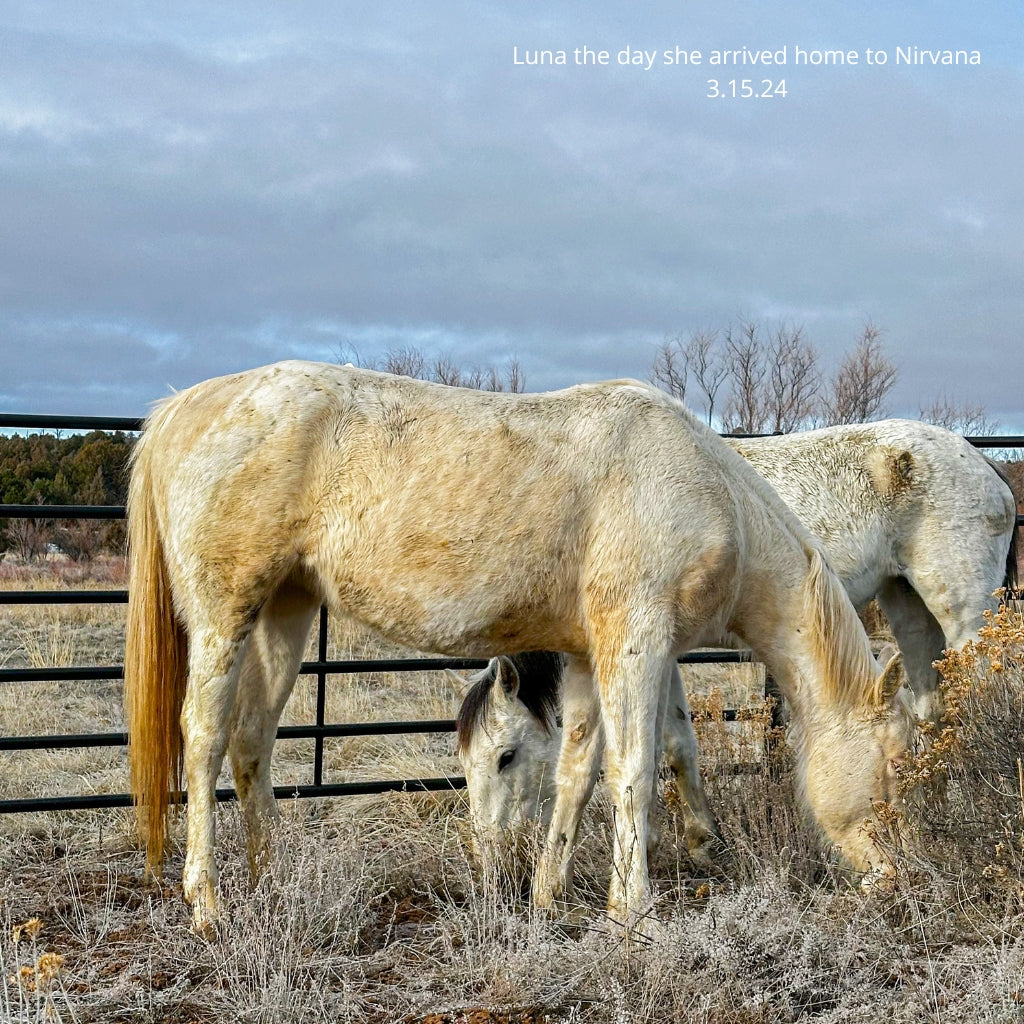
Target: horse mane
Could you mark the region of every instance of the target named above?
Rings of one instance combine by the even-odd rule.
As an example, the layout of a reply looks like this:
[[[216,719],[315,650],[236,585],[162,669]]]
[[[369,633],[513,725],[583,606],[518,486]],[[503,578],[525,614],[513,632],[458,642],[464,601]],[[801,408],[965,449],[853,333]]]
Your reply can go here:
[[[516,697],[549,734],[556,724],[564,659],[560,653],[545,651],[527,651],[508,656],[517,670],[519,684]],[[460,753],[468,748],[476,732],[486,718],[491,705],[496,679],[493,662],[479,676],[467,692],[460,707],[456,721],[456,751]]]
[[[810,545],[810,570],[805,583],[805,609],[812,626],[811,630],[815,656],[822,671],[824,691],[833,701],[855,707],[866,707],[876,701],[878,671],[861,622],[838,578],[829,567],[819,545]]]

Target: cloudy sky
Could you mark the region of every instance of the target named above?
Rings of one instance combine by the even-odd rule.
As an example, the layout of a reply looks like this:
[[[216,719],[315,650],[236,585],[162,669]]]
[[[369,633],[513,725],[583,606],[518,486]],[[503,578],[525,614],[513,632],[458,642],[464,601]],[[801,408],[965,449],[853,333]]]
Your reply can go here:
[[[1018,0],[848,3],[830,0],[541,3],[174,2],[5,1],[0,18],[0,410],[137,415],[154,399],[206,377],[291,356],[372,363],[389,348],[413,345],[469,363],[520,361],[531,391],[606,376],[647,376],[656,348],[668,336],[748,320],[800,324],[830,366],[872,321],[901,372],[890,411],[914,414],[943,390],[984,407],[1007,428],[1024,429],[1021,349],[1024,342],[1024,9]],[[978,66],[898,65],[898,49],[979,51]],[[708,97],[708,80],[738,81],[785,83],[785,98]],[[785,65],[712,67],[712,50],[785,50]],[[856,66],[796,65],[797,49],[853,51]],[[536,50],[567,50],[567,67],[516,64]],[[610,54],[606,66],[576,66],[573,50],[584,46]],[[652,67],[618,63],[624,48],[657,53]],[[665,65],[675,47],[703,54],[701,66]],[[867,48],[889,57],[884,65],[866,63]]]

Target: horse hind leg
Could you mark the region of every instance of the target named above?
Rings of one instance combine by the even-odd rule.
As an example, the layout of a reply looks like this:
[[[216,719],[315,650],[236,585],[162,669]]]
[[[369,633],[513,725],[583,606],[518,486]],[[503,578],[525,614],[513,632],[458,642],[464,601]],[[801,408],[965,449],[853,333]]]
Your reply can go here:
[[[909,685],[914,695],[915,708],[919,718],[926,722],[938,722],[943,712],[943,704],[938,686],[938,674],[932,663],[940,657],[946,644],[946,638],[941,626],[917,592],[902,578],[887,580],[877,593],[877,600],[885,615],[901,653]]]
[[[673,775],[684,826],[684,837],[689,854],[694,863],[706,868],[713,867],[715,855],[724,845],[717,821],[710,807],[699,770],[697,742],[686,694],[677,664],[674,660],[670,667],[667,691],[667,709],[663,725],[663,735],[666,758]]]
[[[182,879],[184,898],[192,907],[193,927],[200,934],[209,933],[215,926],[218,912],[216,895],[218,876],[215,859],[215,785],[223,761],[242,661],[242,650],[250,629],[248,624],[238,624],[230,630],[205,624],[190,629],[189,676],[181,718],[188,800],[187,817],[187,847]]]
[[[941,656],[943,648],[958,648],[975,636],[983,624],[985,611],[998,606],[993,592],[1003,585],[1007,569],[1007,552],[1012,546],[1012,505],[1004,509],[1007,516],[1002,528],[997,525],[1000,515],[992,497],[978,499],[991,514],[968,519],[969,531],[944,529],[932,523],[915,540],[903,579],[888,580],[879,595],[879,601],[893,625],[893,632],[903,652],[909,678],[922,718],[938,721],[943,709],[937,674],[930,664]],[[902,628],[904,637],[896,631]]]
[[[234,722],[229,747],[234,779],[246,829],[248,859],[254,878],[263,870],[267,856],[266,821],[280,816],[274,795],[270,767],[279,719],[297,678],[305,645],[318,605],[316,598],[303,588],[285,583],[263,607],[245,649],[237,691]]]

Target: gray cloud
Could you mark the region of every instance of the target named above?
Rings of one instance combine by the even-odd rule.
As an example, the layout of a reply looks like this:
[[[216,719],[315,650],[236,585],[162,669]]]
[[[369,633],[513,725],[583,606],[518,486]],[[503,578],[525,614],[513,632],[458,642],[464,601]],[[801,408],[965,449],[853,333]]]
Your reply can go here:
[[[903,375],[893,404],[908,413],[946,387],[1010,422],[1020,407],[1018,380],[1009,366],[1020,348],[1024,308],[1021,285],[1022,71],[1006,40],[1020,37],[1021,15],[1011,3],[985,3],[971,12],[907,12],[802,2],[755,17],[708,3],[656,5],[641,16],[623,5],[595,4],[572,16],[552,7],[461,5],[344,5],[187,5],[143,16],[135,5],[63,4],[0,14],[6,57],[0,90],[0,318],[7,371],[0,398],[8,410],[137,413],[172,386],[286,356],[375,358],[389,346],[413,343],[478,362],[519,357],[532,388],[648,370],[655,345],[668,333],[724,324],[740,315],[800,321],[828,357],[852,343],[867,318],[879,325]],[[970,45],[984,50],[983,68],[784,68],[789,97],[760,101],[706,100],[707,69],[515,68],[511,46],[782,46]]]

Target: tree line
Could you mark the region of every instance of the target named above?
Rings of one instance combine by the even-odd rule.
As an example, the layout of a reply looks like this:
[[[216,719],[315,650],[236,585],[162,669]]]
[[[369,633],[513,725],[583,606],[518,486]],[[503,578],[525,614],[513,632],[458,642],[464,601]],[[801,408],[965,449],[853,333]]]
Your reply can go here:
[[[801,325],[764,324],[744,319],[723,329],[700,330],[667,338],[657,350],[649,377],[651,382],[703,413],[707,422],[728,433],[784,433],[821,426],[869,421],[886,415],[886,401],[898,378],[897,368],[885,353],[880,330],[869,322],[851,349],[844,352],[834,373],[827,374],[818,353]],[[983,408],[943,393],[917,410],[920,419],[963,434],[995,433],[999,424],[989,419]]]
[[[95,505],[124,505],[127,493],[128,461],[134,438],[127,433],[94,431],[86,434],[38,434],[0,437],[0,501],[4,504],[49,505],[58,504]],[[120,521],[9,518],[0,532],[0,552],[14,552],[27,562],[39,559],[52,544],[76,561],[86,561],[103,550],[120,551],[124,544],[124,524]]]

